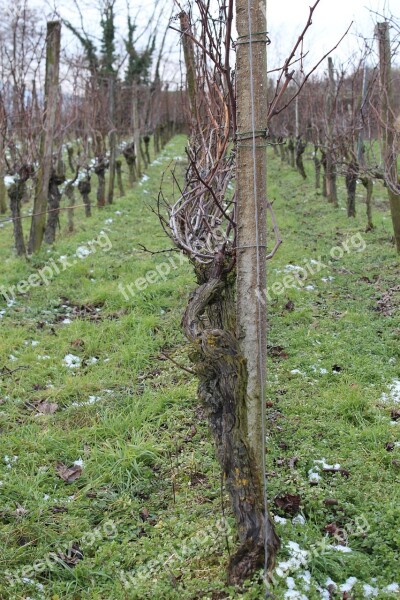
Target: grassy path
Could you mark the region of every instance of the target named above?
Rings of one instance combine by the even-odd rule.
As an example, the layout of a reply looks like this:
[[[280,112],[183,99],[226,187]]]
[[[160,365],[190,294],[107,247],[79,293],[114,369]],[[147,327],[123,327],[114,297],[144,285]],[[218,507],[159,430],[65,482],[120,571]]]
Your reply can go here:
[[[145,254],[139,244],[155,249],[170,247],[154,215],[146,207],[157,195],[161,174],[172,159],[183,155],[184,137],[175,138],[153,163],[143,181],[123,199],[86,220],[77,220],[76,234],[63,233],[55,246],[26,263],[11,257],[11,226],[0,228],[1,285],[6,291],[26,280],[29,287],[8,307],[0,300],[0,599],[140,599],[263,598],[260,581],[253,581],[240,593],[225,588],[223,566],[227,559],[227,545],[234,543],[231,517],[221,522],[220,477],[191,375],[164,358],[164,352],[189,367],[179,322],[186,299],[194,284],[190,268],[177,254]],[[269,171],[271,195],[285,242],[269,267],[268,306],[270,314],[268,495],[282,499],[271,505],[283,543],[275,589],[277,599],[329,598],[327,577],[343,588],[335,597],[340,598],[351,588],[355,598],[396,596],[384,588],[398,581],[399,545],[400,422],[390,416],[397,407],[395,386],[400,377],[399,264],[390,241],[390,221],[382,190],[377,186],[376,230],[364,234],[364,215],[350,221],[314,193],[311,178],[307,183],[272,156]],[[42,285],[29,285],[29,277],[40,272]]]

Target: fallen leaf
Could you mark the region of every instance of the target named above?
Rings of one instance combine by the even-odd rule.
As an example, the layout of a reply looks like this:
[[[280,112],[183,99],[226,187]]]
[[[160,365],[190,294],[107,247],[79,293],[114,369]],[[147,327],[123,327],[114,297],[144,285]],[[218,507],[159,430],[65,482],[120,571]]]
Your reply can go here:
[[[17,507],[15,511],[12,512],[13,516],[19,518],[23,517],[28,514],[29,511],[17,503]]]
[[[63,507],[55,505],[56,506],[51,507],[51,511],[56,514],[59,513],[64,513],[68,512],[68,509],[65,507]]]
[[[339,473],[344,477],[349,478],[350,476],[350,472],[347,470],[343,468],[323,468],[323,472],[334,473]]]
[[[288,459],[288,464],[289,468],[293,469],[299,461],[299,458],[295,456]]]
[[[299,512],[301,500],[301,496],[294,494],[287,493],[283,495],[275,497],[273,501],[275,505],[279,508],[286,514],[294,515]]]
[[[396,421],[400,419],[400,409],[393,409],[391,412],[391,416],[392,420]]]
[[[57,463],[56,468],[56,472],[59,477],[68,483],[70,483],[76,480],[81,476],[82,472],[82,467],[78,465],[74,465],[69,467],[62,463]]]
[[[61,561],[70,567],[74,567],[79,561],[83,559],[83,553],[78,544],[78,543],[74,542],[71,546],[65,553],[59,552],[58,551],[57,555],[61,560]]]
[[[282,350],[284,350],[284,347],[280,346],[269,346],[267,347],[267,351],[272,357],[281,358],[288,358],[288,354]]]
[[[70,343],[71,346],[76,347],[83,348],[84,346],[84,342],[83,340],[78,338]]]
[[[37,405],[36,409],[37,409],[38,413],[45,414],[54,414],[58,409],[58,404],[54,403],[42,402]]]
[[[331,498],[327,498],[323,501],[325,505],[330,506],[334,506],[339,504],[339,501],[336,499]]]
[[[147,521],[149,517],[150,514],[148,509],[145,506],[140,512],[139,514],[142,521]]]
[[[288,311],[293,311],[295,306],[293,301],[291,300],[290,300],[284,305],[284,309]]]

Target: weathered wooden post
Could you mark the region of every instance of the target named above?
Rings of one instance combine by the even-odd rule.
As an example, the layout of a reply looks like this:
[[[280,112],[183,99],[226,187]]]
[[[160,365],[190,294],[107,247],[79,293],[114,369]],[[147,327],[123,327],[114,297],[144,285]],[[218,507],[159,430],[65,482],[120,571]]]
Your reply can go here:
[[[397,159],[397,150],[395,146],[395,122],[393,108],[392,73],[391,64],[391,57],[389,23],[385,21],[376,25],[376,34],[378,39],[379,53],[379,64],[381,91],[380,95],[381,103],[382,143],[383,149],[384,175],[385,182],[387,186],[392,220],[397,251],[400,253],[400,188],[398,176]],[[400,135],[397,134],[398,139]]]
[[[333,125],[334,119],[334,112],[336,101],[336,85],[334,71],[333,61],[331,57],[328,58],[329,90],[327,100],[327,148],[325,153],[326,155],[326,181],[328,200],[330,203],[331,201],[336,208],[338,205],[336,178],[336,169],[334,161],[334,137],[335,133]]]
[[[109,119],[110,126],[109,139],[110,154],[109,163],[109,177],[108,186],[107,203],[112,205],[114,196],[115,175],[116,165],[115,167],[116,155],[116,147],[115,102],[115,74],[110,74],[108,78],[108,97]]]
[[[246,360],[248,377],[247,382],[246,406],[249,446],[253,453],[260,483],[265,481],[265,403],[267,318],[263,300],[263,293],[266,287],[267,202],[266,175],[266,155],[265,132],[267,127],[266,116],[268,112],[267,96],[266,17],[266,0],[236,0],[236,24],[238,36],[236,65],[237,139],[236,186],[237,218],[237,336],[242,354]],[[265,563],[269,570],[273,567],[277,543],[272,523],[269,518],[264,495],[264,533]]]
[[[141,177],[141,167],[140,144],[140,128],[139,117],[138,94],[138,87],[135,82],[132,86],[132,121],[133,135],[135,155],[135,164],[136,178],[138,181]]]
[[[47,22],[46,55],[45,100],[43,126],[40,144],[40,162],[37,177],[28,250],[29,254],[38,252],[42,244],[45,228],[50,179],[52,170],[52,159],[54,134],[58,104],[60,49],[61,33],[61,21]]]

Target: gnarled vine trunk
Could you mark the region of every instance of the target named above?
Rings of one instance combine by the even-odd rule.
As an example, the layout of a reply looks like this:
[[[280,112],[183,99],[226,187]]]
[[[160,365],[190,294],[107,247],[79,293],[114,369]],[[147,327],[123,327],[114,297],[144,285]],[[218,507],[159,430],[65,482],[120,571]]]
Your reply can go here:
[[[216,450],[216,454],[224,475],[227,489],[231,498],[233,511],[237,522],[240,545],[235,554],[231,556],[228,568],[229,584],[238,584],[264,564],[264,540],[268,540],[268,572],[273,572],[276,553],[279,547],[279,540],[274,531],[270,516],[265,514],[262,487],[254,454],[248,443],[248,427],[246,405],[246,393],[248,376],[246,361],[240,351],[239,344],[235,334],[235,304],[234,295],[235,279],[233,273],[223,273],[223,264],[216,262],[210,267],[197,267],[198,288],[193,292],[183,318],[183,325],[186,336],[194,344],[191,355],[199,380],[199,397],[206,411]],[[264,525],[268,529],[265,537]]]

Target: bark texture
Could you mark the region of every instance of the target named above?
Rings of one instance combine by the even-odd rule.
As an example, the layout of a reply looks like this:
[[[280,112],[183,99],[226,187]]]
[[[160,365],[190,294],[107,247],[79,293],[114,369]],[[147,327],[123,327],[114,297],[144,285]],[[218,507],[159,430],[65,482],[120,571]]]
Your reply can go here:
[[[48,218],[44,237],[44,241],[49,244],[54,243],[56,235],[56,230],[59,225],[59,211],[61,198],[61,194],[59,190],[59,185],[65,181],[65,177],[54,172],[53,172],[50,179],[48,197]]]
[[[26,184],[24,180],[18,180],[8,188],[8,194],[10,202],[11,215],[13,219],[13,228],[15,248],[18,256],[24,256],[26,252],[21,216],[21,204]]]
[[[34,202],[32,219],[28,249],[30,253],[38,252],[41,246],[45,230],[46,216],[45,212],[47,208],[49,185],[52,169],[52,163],[53,141],[57,110],[59,105],[58,100],[59,73],[60,53],[61,25],[59,21],[47,23],[46,54],[45,100],[43,131],[40,144],[40,166],[38,171]]]
[[[345,180],[347,192],[347,217],[356,217],[356,194],[358,171],[358,165],[351,161],[348,165]]]
[[[254,128],[257,132],[265,129],[267,112],[266,47],[263,43],[245,43],[237,45],[236,75],[237,130],[246,140],[237,144],[236,182],[237,218],[237,337],[248,366],[247,399],[249,442],[255,456],[259,474],[264,470],[264,447],[262,437],[262,415],[260,382],[265,381],[266,347],[266,317],[265,310],[259,311],[259,300],[266,286],[266,218],[267,208],[266,185],[266,153],[261,139],[257,136],[254,162],[251,135],[247,134],[253,130],[251,106],[254,101]],[[247,0],[238,0],[236,6],[236,25],[239,36],[243,36],[243,41],[248,41],[249,30],[248,7]],[[251,0],[252,32],[266,31],[266,21],[262,3]],[[252,51],[252,74],[250,70],[250,47]],[[258,241],[255,215],[258,214]],[[253,88],[253,100],[250,94]]]
[[[392,220],[394,232],[394,237],[398,253],[400,253],[400,188],[398,176],[397,157],[395,138],[393,93],[392,88],[392,79],[391,56],[389,24],[388,22],[377,23],[376,33],[377,33],[379,49],[379,65],[381,89],[381,115],[383,143],[383,155],[385,175],[385,182],[387,186]]]
[[[237,522],[240,546],[229,562],[228,577],[230,584],[240,584],[258,568],[264,563],[264,526],[268,534],[268,569],[271,574],[275,564],[275,556],[279,546],[279,540],[274,531],[270,516],[264,513],[262,487],[255,457],[248,441],[248,426],[246,402],[248,374],[246,360],[241,352],[237,338],[233,333],[235,320],[234,279],[232,274],[223,276],[221,265],[216,264],[210,271],[198,270],[198,280],[200,284],[191,297],[183,319],[183,326],[186,335],[193,345],[192,357],[199,379],[199,397],[206,411],[216,450],[216,454],[224,475],[227,489],[231,498],[233,511]]]

